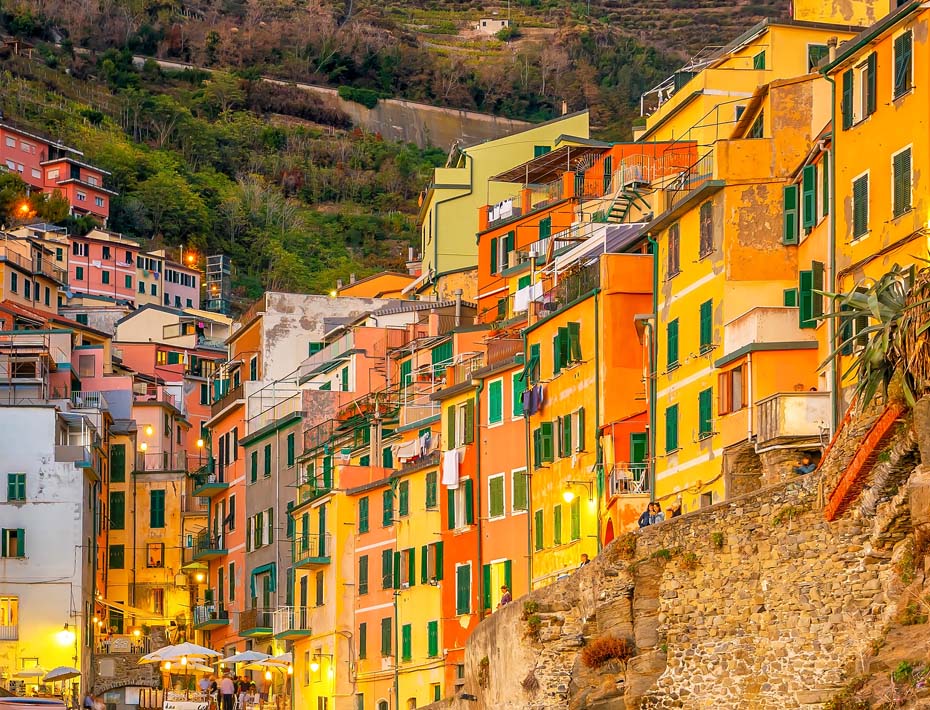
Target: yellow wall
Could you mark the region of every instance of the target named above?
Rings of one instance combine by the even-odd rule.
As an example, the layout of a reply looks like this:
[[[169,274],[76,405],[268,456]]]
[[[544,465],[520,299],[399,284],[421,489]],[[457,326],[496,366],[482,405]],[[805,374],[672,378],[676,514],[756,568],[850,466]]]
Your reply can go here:
[[[831,0],[827,2],[823,0],[792,0],[793,17],[797,20],[860,26],[872,25],[890,12],[895,4],[889,0]]]

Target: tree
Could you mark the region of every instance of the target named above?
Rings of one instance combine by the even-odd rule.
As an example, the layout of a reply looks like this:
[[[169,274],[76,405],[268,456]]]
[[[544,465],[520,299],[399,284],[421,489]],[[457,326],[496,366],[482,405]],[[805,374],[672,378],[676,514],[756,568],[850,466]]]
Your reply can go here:
[[[160,172],[140,184],[136,193],[136,198],[145,208],[150,224],[150,236],[162,235],[168,244],[178,245],[184,242],[192,236],[209,230],[209,215],[201,197],[192,190],[187,182],[177,172]]]

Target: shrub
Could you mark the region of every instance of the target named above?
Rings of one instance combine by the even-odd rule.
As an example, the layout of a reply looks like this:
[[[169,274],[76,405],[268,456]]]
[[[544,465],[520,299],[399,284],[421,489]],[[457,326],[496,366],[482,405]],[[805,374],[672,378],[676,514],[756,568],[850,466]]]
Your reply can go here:
[[[665,561],[669,561],[672,556],[671,550],[665,548],[661,548],[652,553],[651,558],[654,559],[660,559]]]
[[[725,543],[725,537],[723,532],[716,531],[711,534],[711,541],[714,547],[719,550],[722,549]]]
[[[581,661],[589,668],[597,668],[612,660],[617,660],[624,662],[635,655],[633,644],[625,638],[610,636],[604,636],[592,640],[581,650]]]
[[[772,519],[772,525],[776,527],[793,520],[803,513],[805,511],[802,507],[791,505],[787,505],[779,510],[777,514]]]
[[[378,104],[378,93],[373,90],[348,86],[340,86],[338,89],[338,94],[341,99],[358,103],[372,110]]]
[[[626,533],[615,540],[614,545],[616,546],[617,554],[623,559],[630,560],[635,556],[636,548],[636,536],[632,533]]]
[[[680,567],[685,570],[693,570],[697,568],[700,559],[698,555],[693,552],[689,551],[682,554],[679,563]]]
[[[522,689],[528,693],[535,693],[539,687],[539,682],[535,675],[534,670],[530,670],[526,677],[521,682]]]
[[[865,700],[857,698],[856,695],[860,689],[862,689],[868,680],[866,676],[857,676],[848,682],[846,686],[842,689],[824,705],[824,710],[869,710],[870,704]]]
[[[479,663],[477,681],[480,688],[487,688],[489,683],[489,657],[487,655],[481,659]]]
[[[922,613],[921,605],[916,601],[908,604],[899,614],[899,621],[901,625],[905,626],[925,624],[928,620],[928,616]]]
[[[903,683],[910,680],[914,672],[914,665],[908,661],[901,661],[892,673],[892,679],[897,683]]]
[[[542,620],[540,616],[534,613],[525,619],[526,626],[524,635],[527,639],[538,640],[539,632],[542,624]]]

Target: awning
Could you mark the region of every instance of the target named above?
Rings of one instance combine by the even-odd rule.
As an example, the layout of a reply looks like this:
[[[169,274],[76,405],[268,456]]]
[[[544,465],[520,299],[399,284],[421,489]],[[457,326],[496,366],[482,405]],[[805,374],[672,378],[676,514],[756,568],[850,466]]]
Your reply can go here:
[[[559,178],[564,172],[573,171],[589,156],[602,154],[607,150],[603,147],[595,146],[581,146],[567,145],[551,151],[490,178],[490,180],[498,182],[530,184],[546,184]]]
[[[256,598],[255,580],[257,576],[267,573],[269,574],[269,590],[272,592],[276,591],[276,563],[268,563],[252,570],[250,576],[250,590],[252,598]]]

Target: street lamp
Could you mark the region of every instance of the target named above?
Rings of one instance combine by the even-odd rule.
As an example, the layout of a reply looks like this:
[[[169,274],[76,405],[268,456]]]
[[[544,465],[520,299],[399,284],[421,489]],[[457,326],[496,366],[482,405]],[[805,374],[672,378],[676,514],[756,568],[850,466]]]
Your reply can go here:
[[[69,646],[75,642],[76,636],[74,632],[70,630],[68,623],[65,623],[62,630],[56,634],[56,639],[59,645],[64,646]]]
[[[570,480],[565,482],[565,489],[563,492],[563,499],[566,503],[570,503],[574,500],[576,496],[574,492],[571,488],[573,485],[584,486],[586,487],[588,494],[588,499],[591,500],[593,496],[593,484],[589,481],[578,481]]]
[[[144,431],[145,435],[151,437],[153,434],[154,430],[152,425],[150,424],[149,424],[145,426]]]

